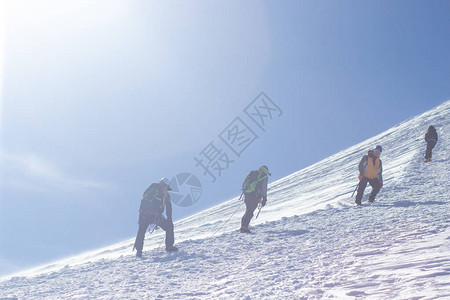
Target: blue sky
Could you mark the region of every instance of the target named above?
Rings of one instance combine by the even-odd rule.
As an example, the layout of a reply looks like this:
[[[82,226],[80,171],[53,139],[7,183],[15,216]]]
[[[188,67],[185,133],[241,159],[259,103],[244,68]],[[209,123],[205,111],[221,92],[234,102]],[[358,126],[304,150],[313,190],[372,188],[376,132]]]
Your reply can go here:
[[[182,172],[192,173],[200,179],[203,187],[202,196],[195,205],[185,208],[175,207],[174,216],[179,219],[240,194],[240,185],[247,172],[266,163],[272,173],[271,181],[276,180],[373,136],[411,117],[434,107],[450,98],[450,38],[448,34],[450,3],[446,1],[225,1],[221,3],[204,1],[79,1],[71,3],[46,0],[38,1],[3,1],[7,12],[1,30],[1,92],[0,263],[3,274],[135,237],[140,197],[148,185],[164,176],[170,178]],[[234,155],[218,136],[238,116],[259,136],[240,156]],[[234,161],[213,184],[194,160],[212,141]],[[283,111],[267,123],[264,132],[243,111],[262,91]]]

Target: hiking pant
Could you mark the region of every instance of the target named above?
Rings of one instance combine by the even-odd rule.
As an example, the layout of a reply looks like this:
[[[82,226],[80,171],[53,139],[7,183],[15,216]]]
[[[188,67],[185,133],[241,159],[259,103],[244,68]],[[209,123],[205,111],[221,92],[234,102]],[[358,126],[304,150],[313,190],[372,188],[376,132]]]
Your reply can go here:
[[[142,252],[146,230],[150,224],[154,224],[162,228],[166,233],[165,242],[166,248],[173,246],[174,242],[174,228],[172,220],[168,220],[162,215],[150,215],[140,214],[139,219],[139,228],[134,245],[137,251],[138,252]]]
[[[366,178],[368,177],[363,177],[360,182],[359,184],[357,193],[356,198],[356,202],[360,204],[363,196],[364,191],[368,183],[372,186],[372,191],[369,197],[370,202],[374,201],[375,197],[379,191],[380,189],[380,183],[378,179],[376,178],[372,179]]]
[[[250,222],[253,216],[254,212],[258,205],[259,201],[262,197],[258,196],[256,192],[252,192],[250,193],[245,193],[245,199],[244,201],[246,205],[246,211],[241,221],[241,227],[246,228],[248,228]]]
[[[426,151],[425,159],[431,159],[432,157],[432,150],[435,146],[436,145],[436,141],[432,140],[431,140],[427,142],[427,146]]]

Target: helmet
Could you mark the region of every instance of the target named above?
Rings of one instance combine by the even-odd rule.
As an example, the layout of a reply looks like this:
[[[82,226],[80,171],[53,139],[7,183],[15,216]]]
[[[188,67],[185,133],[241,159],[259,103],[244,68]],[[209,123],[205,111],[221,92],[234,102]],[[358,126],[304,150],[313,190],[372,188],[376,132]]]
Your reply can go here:
[[[382,152],[382,146],[378,145],[377,145],[375,149],[376,150],[380,150],[378,151]]]
[[[270,176],[272,174],[270,173],[269,172],[268,167],[264,165],[260,167],[259,170],[260,172],[264,172],[266,174]]]
[[[166,185],[169,190],[170,188],[170,183],[169,179],[168,179],[164,177],[162,179],[161,177],[160,183],[162,183]]]

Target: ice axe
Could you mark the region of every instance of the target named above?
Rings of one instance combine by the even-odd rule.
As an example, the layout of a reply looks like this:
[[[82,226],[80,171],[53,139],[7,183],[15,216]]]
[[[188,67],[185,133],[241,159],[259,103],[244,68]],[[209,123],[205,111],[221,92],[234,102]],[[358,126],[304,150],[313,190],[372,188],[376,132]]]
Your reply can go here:
[[[355,188],[355,189],[352,194],[351,197],[352,199],[354,194],[358,188],[360,184],[360,181],[359,181],[356,187]]]
[[[244,195],[245,191],[243,191],[240,196],[238,200],[239,202],[241,200],[243,195]]]

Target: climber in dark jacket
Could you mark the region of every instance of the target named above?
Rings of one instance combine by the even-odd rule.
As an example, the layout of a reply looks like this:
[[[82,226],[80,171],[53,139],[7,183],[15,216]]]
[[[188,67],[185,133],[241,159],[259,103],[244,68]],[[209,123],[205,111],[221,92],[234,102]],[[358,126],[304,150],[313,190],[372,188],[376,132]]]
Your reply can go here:
[[[150,224],[161,227],[166,233],[165,243],[166,247],[166,251],[171,252],[176,251],[179,249],[173,246],[174,242],[174,228],[172,218],[172,207],[168,191],[170,191],[169,180],[166,178],[162,178],[159,183],[152,183],[144,193],[141,202],[139,213],[139,228],[133,249],[137,250],[136,256],[141,257],[143,248],[145,233]],[[167,220],[163,215],[164,210],[166,211]]]
[[[432,156],[432,150],[435,146],[438,140],[438,136],[435,128],[433,127],[435,126],[429,126],[429,127],[425,135],[425,140],[427,143],[427,145],[425,157],[425,162],[431,162]]]
[[[266,205],[267,199],[267,192],[268,176],[272,175],[268,171],[268,166],[261,166],[258,170],[254,170],[249,173],[246,177],[243,184],[242,189],[245,196],[244,201],[246,205],[246,211],[241,221],[241,225],[240,232],[245,233],[250,233],[248,227],[251,220],[254,212],[260,202],[262,207]]]

